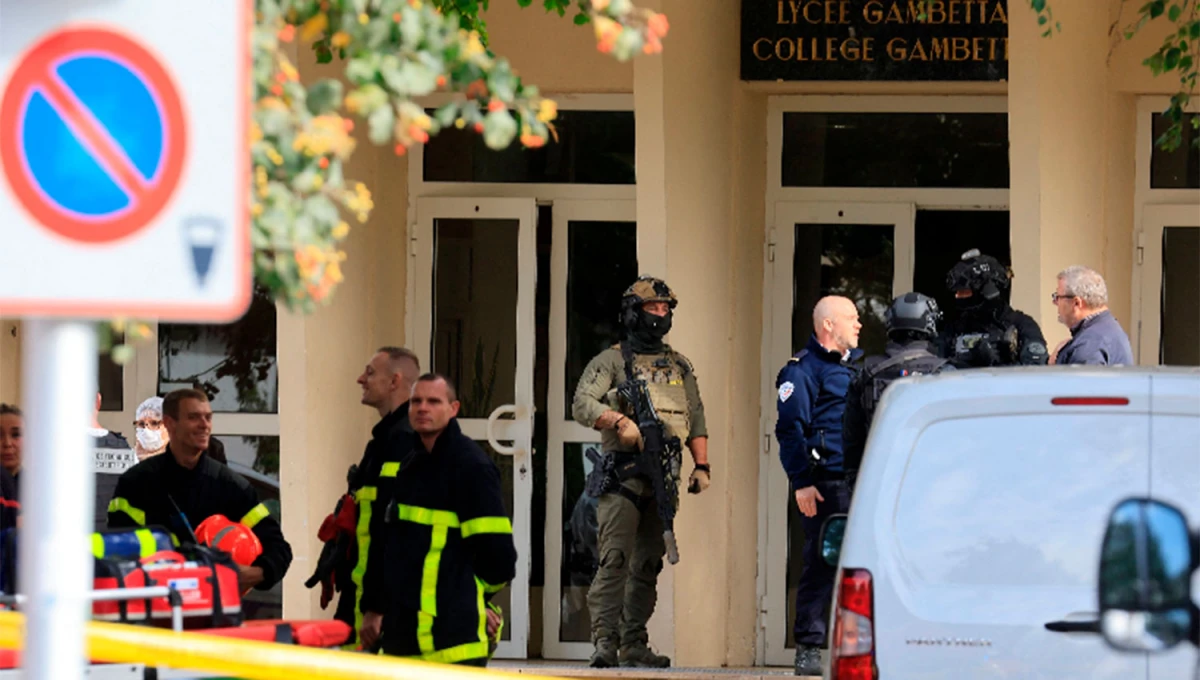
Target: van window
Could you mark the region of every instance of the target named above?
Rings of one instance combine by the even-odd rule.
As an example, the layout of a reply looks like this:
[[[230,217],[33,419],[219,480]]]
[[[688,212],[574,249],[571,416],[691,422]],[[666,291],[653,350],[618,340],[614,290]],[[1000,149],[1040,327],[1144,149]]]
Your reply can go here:
[[[1082,413],[1065,411],[1054,413],[969,418],[938,421],[924,429],[912,451],[897,501],[895,523],[902,571],[910,577],[910,583],[973,586],[1077,586],[1095,583],[1100,545],[1109,512],[1120,499],[1148,491],[1148,417],[1144,414],[1115,414],[1110,410]]]

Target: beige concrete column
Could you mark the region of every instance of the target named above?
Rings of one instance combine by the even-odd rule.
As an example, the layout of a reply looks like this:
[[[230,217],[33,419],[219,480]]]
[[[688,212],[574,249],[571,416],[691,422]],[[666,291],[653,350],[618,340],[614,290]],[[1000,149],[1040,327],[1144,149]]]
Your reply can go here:
[[[677,666],[720,666],[752,663],[757,609],[755,602],[757,489],[758,343],[761,332],[761,254],[765,172],[765,99],[744,94],[738,81],[739,4],[723,0],[662,0],[656,5],[670,17],[671,29],[662,58],[643,58],[635,65],[635,107],[638,129],[638,189],[639,255],[642,271],[655,271],[665,254],[665,275],[681,300],[670,342],[694,362],[705,405],[714,485],[702,496],[683,496],[675,526],[682,561],[665,571],[660,591],[673,590],[674,661]],[[660,638],[652,641],[666,652],[667,644]]]
[[[1048,296],[1055,289],[1057,272],[1072,264],[1086,264],[1106,274],[1106,211],[1111,138],[1108,78],[1109,28],[1113,18],[1097,0],[1058,0],[1053,3],[1054,18],[1062,24],[1062,31],[1044,39],[1034,13],[1024,6],[1010,11],[1010,65],[1009,106],[1013,261],[1016,271],[1012,304],[1032,315],[1040,324],[1052,349],[1069,331],[1057,322],[1056,311]]]
[[[0,319],[0,402],[9,403],[19,403],[21,392],[21,353],[20,322],[12,319]]]
[[[407,200],[406,164],[387,149],[375,147],[365,137],[365,124],[355,129],[359,145],[346,170],[346,175],[369,185],[376,205],[370,221],[364,226],[351,219],[352,230],[344,246],[349,259],[344,263],[345,280],[339,287],[331,304],[308,316],[280,312],[278,319],[280,394],[281,467],[281,499],[284,532],[294,551],[294,561],[284,582],[284,613],[289,618],[331,618],[334,604],[324,611],[319,608],[319,588],[305,590],[303,583],[311,574],[322,547],[315,532],[346,488],[345,476],[349,465],[358,462],[379,414],[360,404],[361,391],[355,382],[374,350],[383,345],[402,345],[404,340],[404,295],[408,261],[405,210]],[[305,81],[337,75],[335,67],[318,67],[306,52],[298,64]]]

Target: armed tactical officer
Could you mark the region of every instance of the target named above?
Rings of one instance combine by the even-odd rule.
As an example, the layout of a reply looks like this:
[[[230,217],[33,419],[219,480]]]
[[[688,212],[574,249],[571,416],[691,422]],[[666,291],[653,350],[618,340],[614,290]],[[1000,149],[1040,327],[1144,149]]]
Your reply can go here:
[[[589,477],[587,493],[598,498],[598,543],[600,564],[588,594],[594,650],[590,665],[600,668],[617,666],[668,667],[671,659],[650,651],[646,626],[656,604],[656,583],[668,546],[670,527],[677,504],[680,444],[687,443],[695,465],[689,481],[689,492],[698,493],[709,487],[710,479],[704,411],[694,371],[689,360],[661,341],[670,329],[677,298],[664,281],[643,275],[623,293],[620,320],[627,334],[620,344],[597,354],[585,368],[574,397],[573,414],[577,422],[600,431],[604,455]],[[645,386],[631,402],[630,387]]]
[[[853,489],[857,472],[860,468],[866,440],[876,407],[887,386],[896,379],[908,376],[937,373],[946,368],[953,369],[948,360],[936,355],[933,343],[937,338],[937,325],[942,313],[933,299],[919,293],[911,292],[896,298],[886,314],[888,344],[884,355],[867,357],[863,369],[850,384],[847,394],[842,437],[843,451],[843,464],[848,484]]]
[[[1044,365],[1048,363],[1049,355],[1044,337],[1036,321],[1025,313],[1012,309],[1009,303],[1012,272],[993,257],[983,255],[976,249],[968,250],[947,275],[947,287],[955,296],[958,318],[951,321],[941,339],[941,353],[959,368],[1022,365]]]

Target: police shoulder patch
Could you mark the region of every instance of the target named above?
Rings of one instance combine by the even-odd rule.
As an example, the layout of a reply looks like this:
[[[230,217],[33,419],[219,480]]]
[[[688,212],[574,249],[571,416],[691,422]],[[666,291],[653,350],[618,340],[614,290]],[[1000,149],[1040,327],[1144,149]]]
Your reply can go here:
[[[786,402],[794,392],[794,384],[789,381],[780,384],[778,392],[780,401],[782,402]]]

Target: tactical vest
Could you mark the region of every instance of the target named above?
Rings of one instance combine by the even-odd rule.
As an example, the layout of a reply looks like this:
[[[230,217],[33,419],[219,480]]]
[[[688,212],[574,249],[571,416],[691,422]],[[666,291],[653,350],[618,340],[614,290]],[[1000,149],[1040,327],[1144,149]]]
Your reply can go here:
[[[888,385],[899,378],[917,375],[937,374],[948,364],[948,360],[934,355],[923,349],[908,349],[864,369],[861,379],[864,387],[861,397],[861,403],[869,424],[873,418],[874,411]]]
[[[691,371],[690,365],[682,355],[670,351],[665,353],[648,355],[634,354],[633,371],[635,377],[645,381],[649,392],[651,401],[666,429],[668,437],[675,436],[685,443],[690,432],[690,410],[683,378]],[[623,412],[630,416],[632,410],[626,407]]]

